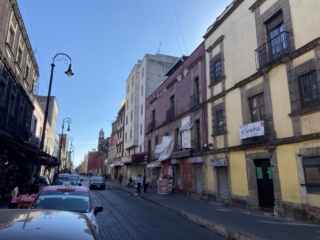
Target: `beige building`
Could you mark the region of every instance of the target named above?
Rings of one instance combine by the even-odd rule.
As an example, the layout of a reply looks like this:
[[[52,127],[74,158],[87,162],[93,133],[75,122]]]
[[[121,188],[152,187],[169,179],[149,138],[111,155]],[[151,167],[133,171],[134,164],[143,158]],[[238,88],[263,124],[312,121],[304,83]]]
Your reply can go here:
[[[303,220],[320,221],[320,142],[319,138],[320,96],[320,29],[317,25],[320,21],[320,5],[318,0],[299,1],[295,0],[234,0],[208,29],[204,36],[206,49],[208,97],[208,140],[212,145],[205,155],[207,168],[203,168],[205,193],[202,197],[228,202],[233,205],[251,209],[270,208],[278,216],[294,218]]]

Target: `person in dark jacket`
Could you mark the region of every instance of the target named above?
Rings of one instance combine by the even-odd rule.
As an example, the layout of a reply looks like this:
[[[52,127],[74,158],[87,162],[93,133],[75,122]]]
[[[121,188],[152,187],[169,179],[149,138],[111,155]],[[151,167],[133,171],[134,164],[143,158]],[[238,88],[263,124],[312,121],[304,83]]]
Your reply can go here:
[[[146,193],[150,182],[149,180],[150,179],[146,177],[146,174],[143,179],[143,181],[144,193]]]

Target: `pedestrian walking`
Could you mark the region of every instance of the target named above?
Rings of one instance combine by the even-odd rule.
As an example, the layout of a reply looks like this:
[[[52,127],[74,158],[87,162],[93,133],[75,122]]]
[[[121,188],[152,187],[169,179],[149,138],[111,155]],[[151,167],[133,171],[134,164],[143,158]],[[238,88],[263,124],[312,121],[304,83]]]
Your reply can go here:
[[[148,179],[145,175],[143,179],[144,193],[146,193],[150,182],[149,179],[149,177]]]
[[[141,185],[143,181],[142,176],[141,178],[141,174],[139,174],[139,175],[136,179],[137,189],[137,193],[140,194]]]
[[[120,187],[123,181],[123,176],[124,175],[120,174],[118,179],[119,183],[119,185]]]

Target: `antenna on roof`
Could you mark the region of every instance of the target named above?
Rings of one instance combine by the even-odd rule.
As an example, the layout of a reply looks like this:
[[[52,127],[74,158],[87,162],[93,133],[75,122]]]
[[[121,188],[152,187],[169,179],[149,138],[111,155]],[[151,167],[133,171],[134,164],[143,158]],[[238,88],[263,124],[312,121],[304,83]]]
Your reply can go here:
[[[155,53],[158,54],[159,54],[161,49],[161,44],[162,42],[160,40],[159,47],[159,48],[157,52]]]

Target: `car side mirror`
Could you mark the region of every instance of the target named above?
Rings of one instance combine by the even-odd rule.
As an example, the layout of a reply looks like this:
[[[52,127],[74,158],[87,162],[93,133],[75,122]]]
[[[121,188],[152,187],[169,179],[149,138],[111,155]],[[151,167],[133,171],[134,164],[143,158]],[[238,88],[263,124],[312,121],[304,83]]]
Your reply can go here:
[[[102,206],[100,207],[95,207],[94,214],[96,216],[98,212],[102,212],[103,211],[103,207]]]
[[[80,179],[80,182],[84,180],[82,179]]]

